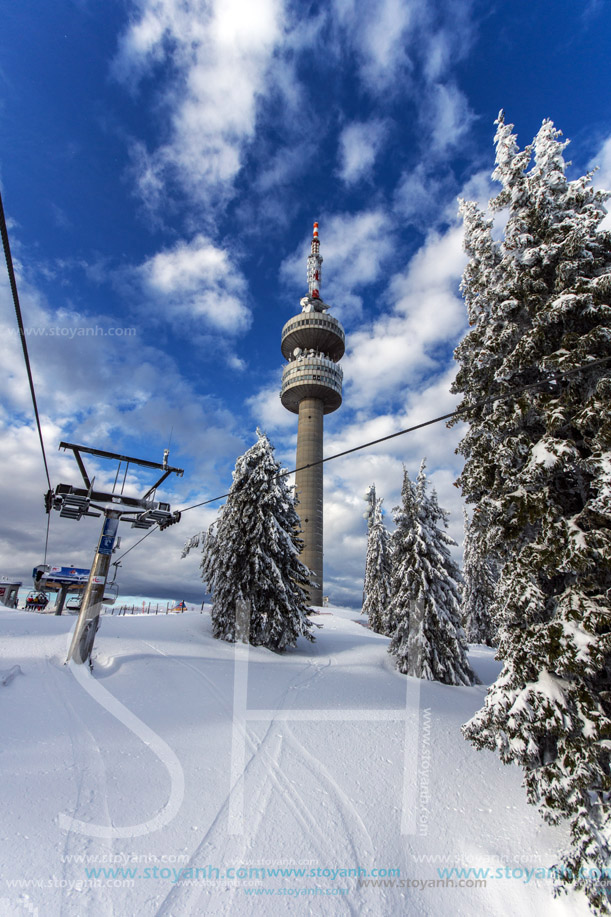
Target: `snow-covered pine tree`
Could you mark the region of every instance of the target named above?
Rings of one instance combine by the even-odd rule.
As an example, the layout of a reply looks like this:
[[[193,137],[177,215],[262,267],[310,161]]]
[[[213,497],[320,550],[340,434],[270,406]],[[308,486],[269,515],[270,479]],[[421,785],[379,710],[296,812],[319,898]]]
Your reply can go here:
[[[202,532],[190,537],[185,543],[181,553],[181,558],[184,559],[194,549],[202,545],[206,535],[205,531]]]
[[[382,509],[382,499],[376,498],[375,485],[371,485],[368,495],[370,506],[368,517],[368,535],[362,613],[367,615],[370,629],[379,634],[385,634],[390,592],[391,560],[390,535],[383,522]]]
[[[491,614],[491,607],[493,603],[495,586],[499,575],[498,568],[489,555],[482,548],[485,543],[481,526],[478,519],[479,513],[475,514],[473,519],[469,520],[465,510],[464,517],[464,529],[465,533],[463,571],[463,585],[461,612],[463,626],[468,642],[492,646],[496,646],[495,634],[496,630]]]
[[[232,484],[226,503],[221,510],[215,532],[205,548],[202,570],[209,589],[213,592],[212,620],[214,636],[231,642],[245,638],[239,632],[240,622],[236,620],[244,606],[250,609],[249,643],[278,651],[294,645],[299,635],[313,641],[306,590],[312,575],[299,558],[302,543],[298,536],[299,521],[285,477],[278,477],[280,466],[274,459],[272,446],[265,435],[257,429],[258,441],[236,463]]]
[[[453,685],[471,685],[478,682],[468,662],[466,638],[460,622],[461,574],[451,555],[449,547],[456,544],[445,531],[448,514],[439,507],[435,491],[428,495],[426,491],[425,463],[423,460],[415,487],[404,470],[401,506],[396,513],[397,528],[394,537],[391,614],[397,623],[388,651],[396,657],[396,667],[404,674]]]
[[[456,352],[461,364],[454,390],[463,394],[462,411],[470,426],[459,448],[466,460],[460,479],[463,493],[489,520],[488,547],[504,563],[493,606],[503,670],[487,696],[485,705],[463,729],[475,746],[498,750],[502,761],[523,766],[528,798],[552,825],[568,818],[572,840],[558,867],[561,886],[583,888],[595,912],[611,913],[606,888],[584,870],[607,867],[611,861],[611,501],[611,361],[611,234],[600,229],[609,195],[592,189],[590,174],[569,182],[565,177],[564,144],[551,121],[544,121],[533,145],[520,152],[512,129],[499,114],[494,177],[503,188],[490,207],[510,211],[502,241],[491,246],[491,235],[472,231],[485,222],[473,204],[464,207],[470,263],[462,288],[476,323]]]
[[[216,559],[215,555],[216,541],[216,523],[215,521],[201,537],[202,541],[202,557],[200,567],[202,581],[204,582],[207,592],[212,595],[214,592],[214,578],[216,567]]]
[[[384,619],[382,633],[392,637],[399,629],[401,633],[398,638],[407,640],[410,613],[413,606],[412,585],[408,570],[408,562],[413,541],[417,515],[416,490],[415,485],[410,479],[406,468],[404,466],[400,505],[393,508],[393,517],[396,527],[391,537],[391,564],[390,599]]]

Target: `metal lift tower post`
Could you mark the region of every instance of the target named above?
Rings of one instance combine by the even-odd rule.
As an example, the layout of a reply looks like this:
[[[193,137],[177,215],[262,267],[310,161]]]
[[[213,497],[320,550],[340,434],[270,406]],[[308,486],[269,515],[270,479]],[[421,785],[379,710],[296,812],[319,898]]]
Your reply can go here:
[[[60,448],[72,450],[82,476],[84,487],[61,484],[45,495],[47,513],[52,509],[58,510],[61,516],[77,520],[85,516],[105,516],[103,524],[67,659],[81,665],[90,660],[96,632],[99,626],[99,618],[112,553],[120,520],[130,520],[133,528],[148,529],[157,523],[161,529],[180,521],[180,512],[172,512],[169,504],[157,502],[150,498],[172,472],[182,477],[183,469],[170,467],[167,463],[168,451],[164,451],[164,463],[157,463],[61,441]],[[119,461],[112,493],[94,490],[94,479],[90,479],[82,458],[83,453]],[[123,496],[123,490],[130,464],[164,471],[158,481],[140,498]],[[125,468],[120,494],[115,491],[123,461]],[[91,512],[92,508],[100,512]]]

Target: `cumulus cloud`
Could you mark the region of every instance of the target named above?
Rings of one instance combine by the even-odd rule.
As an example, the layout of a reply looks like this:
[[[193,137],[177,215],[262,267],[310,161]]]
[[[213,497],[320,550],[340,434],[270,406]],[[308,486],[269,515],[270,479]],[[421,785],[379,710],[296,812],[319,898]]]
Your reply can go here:
[[[216,246],[200,233],[189,242],[180,241],[172,248],[159,252],[145,261],[136,271],[145,291],[160,303],[168,317],[187,314],[194,319],[202,319],[212,328],[222,332],[235,333],[246,330],[251,323],[251,312],[245,304],[246,286],[243,276],[232,263],[226,251]]]
[[[422,84],[430,86],[443,85],[452,66],[467,55],[472,44],[474,31],[471,19],[472,3],[468,0],[441,0],[433,5],[423,0],[383,0],[373,5],[360,0],[334,0],[329,24],[331,33],[337,35],[336,42],[342,47],[351,46],[359,64],[360,78],[366,90],[383,100],[398,86],[408,90],[419,109],[422,98]],[[428,99],[423,100],[428,108]]]
[[[252,137],[255,129],[258,97],[265,89],[265,79],[275,46],[282,34],[283,12],[281,0],[259,0],[257,4],[244,0],[138,0],[136,13],[121,39],[113,67],[114,77],[133,88],[146,74],[164,72],[166,79],[163,107],[168,123],[167,135],[155,150],[147,151],[140,145],[136,161],[141,164],[140,186],[159,193],[164,174],[173,177],[193,196],[205,200],[226,195],[233,179],[241,167],[244,146]]]
[[[132,180],[146,208],[158,214],[166,197],[180,187],[192,204],[224,204],[234,195],[236,178],[247,162],[251,174],[250,189],[262,197],[278,194],[284,183],[304,171],[316,145],[305,142],[312,130],[325,132],[329,126],[314,108],[303,66],[309,50],[324,41],[328,56],[337,60],[348,53],[356,64],[362,86],[382,112],[399,87],[414,107],[428,149],[439,159],[462,140],[473,118],[463,93],[451,78],[451,67],[468,52],[473,40],[470,1],[443,0],[433,8],[423,0],[383,0],[373,5],[362,0],[337,0],[315,14],[280,0],[188,0],[132,0],[133,14],[120,40],[111,72],[133,93],[140,87],[146,104],[157,112],[157,138],[153,140],[131,139]],[[346,126],[339,141],[338,173],[348,186],[371,175],[388,122],[381,116]],[[285,148],[269,150],[269,126],[284,138]]]
[[[347,354],[343,361],[345,382],[351,404],[358,408],[370,405],[373,410],[393,402],[402,388],[440,370],[440,360],[447,359],[447,349],[453,346],[465,324],[464,306],[458,294],[458,284],[466,259],[462,249],[462,228],[454,226],[444,234],[432,233],[422,248],[412,259],[406,271],[393,277],[387,295],[393,304],[392,310],[382,315],[369,325],[364,325],[350,336]]]
[[[278,371],[276,380],[253,395],[247,398],[245,402],[257,424],[267,431],[288,431],[292,429],[296,431],[297,417],[283,407],[280,399],[281,377],[281,371]]]
[[[357,122],[347,125],[339,136],[339,176],[345,184],[350,185],[370,176],[378,153],[386,135],[386,123],[376,118],[368,122]]]

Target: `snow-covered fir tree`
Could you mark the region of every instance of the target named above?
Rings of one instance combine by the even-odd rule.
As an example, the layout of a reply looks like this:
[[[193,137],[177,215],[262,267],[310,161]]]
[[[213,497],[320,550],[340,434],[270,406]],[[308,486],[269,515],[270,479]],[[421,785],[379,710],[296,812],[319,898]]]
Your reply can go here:
[[[395,529],[391,537],[391,565],[390,598],[383,624],[383,633],[392,637],[399,628],[407,635],[410,612],[413,606],[412,585],[407,566],[414,538],[417,516],[416,487],[409,477],[407,470],[404,467],[400,504],[392,509]]]
[[[202,558],[200,566],[201,577],[206,587],[207,592],[212,595],[214,592],[214,577],[217,566],[215,551],[216,545],[216,523],[214,523],[201,535],[202,551]]]
[[[449,550],[455,543],[445,531],[448,514],[439,507],[435,492],[426,494],[425,462],[423,460],[415,486],[405,470],[402,491],[402,503],[395,513],[397,528],[394,534],[391,614],[396,626],[388,651],[396,657],[396,667],[404,674],[453,685],[471,685],[478,682],[468,663],[466,638],[460,622],[461,574]]]
[[[384,524],[382,512],[382,499],[377,498],[374,484],[368,492],[369,509],[368,516],[368,536],[362,613],[367,615],[370,629],[377,633],[386,634],[387,620],[390,593],[391,559],[390,535]]]
[[[611,865],[611,447],[611,345],[611,234],[600,229],[607,193],[593,191],[590,174],[568,182],[560,132],[545,120],[532,145],[521,151],[502,112],[497,120],[495,178],[502,188],[491,210],[509,210],[503,240],[493,243],[490,224],[473,203],[464,206],[466,248],[472,259],[462,282],[472,328],[455,353],[461,364],[454,390],[462,394],[462,416],[470,426],[459,448],[466,462],[459,480],[465,497],[489,520],[487,547],[503,564],[493,606],[503,670],[487,696],[485,705],[465,727],[465,734],[477,747],[496,749],[503,761],[523,766],[528,797],[550,824],[568,819],[572,840],[559,865],[562,888],[583,888],[596,912],[611,912],[605,887],[581,871]]]
[[[484,534],[478,512],[470,521],[465,511],[464,518],[465,541],[464,539],[463,586],[461,612],[463,625],[468,642],[492,646],[496,646],[496,629],[492,619],[491,610],[494,598],[494,590],[499,577],[498,567],[492,559],[491,555],[486,553]]]
[[[257,430],[258,442],[237,460],[231,488],[213,532],[208,534],[204,547],[201,571],[208,588],[213,594],[212,616],[213,636],[232,642],[239,640],[279,651],[294,645],[299,635],[313,641],[306,589],[310,586],[311,574],[298,557],[303,545],[299,537],[300,526],[292,495],[273,455],[273,448],[264,434]],[[241,621],[248,608],[249,624]]]

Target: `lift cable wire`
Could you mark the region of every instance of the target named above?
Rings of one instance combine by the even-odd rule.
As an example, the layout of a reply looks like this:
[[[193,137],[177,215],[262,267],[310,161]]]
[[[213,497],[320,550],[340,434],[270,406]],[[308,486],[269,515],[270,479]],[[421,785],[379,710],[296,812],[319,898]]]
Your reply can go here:
[[[468,410],[474,410],[495,402],[506,400],[511,397],[522,394],[545,385],[552,384],[575,373],[588,370],[611,360],[611,355],[562,372],[553,374],[534,383],[497,395],[488,397],[465,407],[401,430],[380,438],[351,448],[306,465],[291,470],[279,472],[276,479],[285,477],[302,470],[316,466],[353,453],[454,417],[458,417]],[[208,505],[228,497],[230,492],[226,493],[180,510],[181,514],[193,509]],[[156,525],[117,559],[121,559],[159,527]]]
[[[11,253],[1,193],[0,196],[0,228],[13,299],[22,345],[32,399],[38,430],[47,480],[50,489],[52,489],[43,439],[34,385],[22,316]]]
[[[47,519],[46,532],[45,541],[44,558],[43,563],[46,564],[47,558],[48,546],[49,534],[50,522],[50,518],[51,514],[49,512],[47,515]]]
[[[152,528],[150,528],[142,538],[141,538],[128,549],[119,556],[116,561],[113,562],[113,566],[114,565],[118,564],[127,554],[144,541],[147,537],[155,532],[159,527],[157,523],[155,523]]]
[[[17,287],[9,240],[8,232],[1,194],[0,195],[0,230],[12,294],[22,346],[39,437],[42,454],[49,491],[52,488],[43,438],[29,355]],[[50,513],[47,519],[47,530],[45,544],[45,554],[44,560],[46,564]]]
[[[333,460],[412,432],[448,419],[459,416],[469,410],[474,410],[495,402],[505,400],[515,395],[519,395],[539,387],[553,383],[560,379],[581,371],[587,370],[611,360],[611,355],[560,373],[556,373],[534,383],[511,390],[505,393],[488,397],[463,408],[458,408],[451,412],[401,430],[391,434],[326,457],[318,461],[307,464],[291,470],[281,472],[275,477],[279,478],[288,476],[295,473]],[[228,497],[228,492],[222,495],[182,509],[181,513],[209,504]]]

